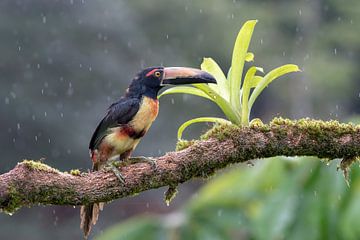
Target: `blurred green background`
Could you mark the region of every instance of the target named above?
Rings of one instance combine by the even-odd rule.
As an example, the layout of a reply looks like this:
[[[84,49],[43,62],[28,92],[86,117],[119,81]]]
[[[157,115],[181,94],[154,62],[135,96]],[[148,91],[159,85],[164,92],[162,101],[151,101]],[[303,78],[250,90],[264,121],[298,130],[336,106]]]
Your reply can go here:
[[[114,1],[66,0],[62,1],[28,0],[1,0],[0,5],[0,119],[1,173],[8,171],[24,158],[46,158],[45,162],[62,170],[77,168],[86,171],[91,165],[88,155],[88,142],[94,129],[109,104],[121,96],[131,79],[141,68],[154,65],[199,67],[203,57],[212,57],[227,71],[235,38],[242,24],[248,19],[258,19],[250,49],[255,55],[255,64],[264,67],[265,71],[287,63],[296,63],[304,72],[287,76],[274,82],[255,103],[253,115],[266,122],[275,116],[294,118],[308,117],[346,121],[360,114],[360,34],[360,2],[356,0],[340,1],[335,0],[293,1],[278,0],[228,1],[152,0]],[[243,165],[229,167],[210,180],[195,180],[180,186],[178,195],[168,208],[162,200],[165,188],[145,192],[135,197],[117,200],[106,206],[91,236],[97,239],[140,239],[144,236],[157,239],[359,239],[358,225],[360,210],[356,203],[360,193],[359,170],[354,166],[351,188],[346,187],[341,172],[336,172],[336,162],[328,167],[315,159],[287,159],[257,161],[254,168]],[[81,239],[78,208],[54,206],[39,207],[21,210],[12,216],[0,214],[0,239]],[[161,98],[158,119],[135,151],[135,155],[157,156],[174,149],[176,142],[176,130],[181,123],[193,117],[222,115],[215,105],[203,99],[186,95],[174,95]],[[185,138],[196,138],[207,126],[193,125],[185,134]]]

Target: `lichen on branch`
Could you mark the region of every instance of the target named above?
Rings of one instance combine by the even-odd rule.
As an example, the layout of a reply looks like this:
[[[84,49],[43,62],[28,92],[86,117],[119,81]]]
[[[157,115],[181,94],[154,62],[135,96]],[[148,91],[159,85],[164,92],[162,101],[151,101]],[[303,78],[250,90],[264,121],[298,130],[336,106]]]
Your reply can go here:
[[[105,170],[92,173],[81,173],[77,170],[73,170],[68,173],[57,170],[43,163],[25,160],[8,172],[0,175],[0,210],[6,213],[12,213],[24,206],[41,205],[82,205],[94,202],[106,202],[136,194],[146,190],[153,189],[165,186],[171,186],[165,199],[170,200],[176,192],[176,186],[193,178],[211,176],[215,171],[234,163],[244,162],[249,160],[277,156],[315,156],[329,160],[337,158],[345,159],[341,169],[348,171],[349,166],[360,154],[360,126],[352,124],[345,124],[334,121],[323,122],[319,120],[303,119],[296,121],[280,118],[276,118],[268,124],[263,124],[258,121],[253,122],[250,127],[238,127],[234,125],[219,124],[215,126],[202,136],[199,140],[183,141],[178,144],[178,152],[170,152],[157,158],[157,169],[145,163],[138,163],[120,168],[127,184],[121,184],[113,173]]]

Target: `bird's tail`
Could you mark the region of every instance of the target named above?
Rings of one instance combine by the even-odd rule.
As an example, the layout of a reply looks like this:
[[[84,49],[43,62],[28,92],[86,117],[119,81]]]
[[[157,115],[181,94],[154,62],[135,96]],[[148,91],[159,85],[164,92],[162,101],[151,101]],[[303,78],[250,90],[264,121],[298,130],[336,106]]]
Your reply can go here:
[[[95,204],[90,204],[82,206],[80,211],[80,215],[81,221],[80,228],[83,230],[84,234],[84,238],[87,239],[89,234],[91,230],[92,225],[95,225],[98,219],[99,213],[101,209],[102,211],[104,204],[105,203],[93,203]]]
[[[98,219],[99,214],[101,210],[103,210],[104,203],[92,203],[85,205],[81,206],[80,215],[81,222],[80,227],[83,231],[84,235],[84,239],[87,239],[90,233],[92,225],[95,225]],[[94,164],[93,167],[92,171],[96,171],[100,169],[99,168],[98,164]]]

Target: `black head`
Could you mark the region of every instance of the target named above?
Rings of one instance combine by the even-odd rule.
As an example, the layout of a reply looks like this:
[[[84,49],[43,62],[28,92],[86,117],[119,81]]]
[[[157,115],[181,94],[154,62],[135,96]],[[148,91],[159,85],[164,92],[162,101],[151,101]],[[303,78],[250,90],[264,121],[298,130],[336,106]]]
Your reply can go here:
[[[129,87],[127,95],[139,97],[143,95],[156,99],[158,93],[161,88],[167,85],[191,84],[200,83],[217,83],[213,76],[206,72],[198,69],[183,67],[150,67],[141,71],[137,75],[133,80]]]

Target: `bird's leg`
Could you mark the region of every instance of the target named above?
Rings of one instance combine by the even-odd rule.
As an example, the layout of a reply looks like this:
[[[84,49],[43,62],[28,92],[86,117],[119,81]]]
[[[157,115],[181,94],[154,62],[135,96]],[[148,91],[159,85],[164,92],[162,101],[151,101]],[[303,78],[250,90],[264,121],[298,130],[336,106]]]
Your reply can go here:
[[[119,158],[116,156],[111,158],[107,161],[106,166],[107,167],[112,171],[122,184],[125,184],[125,180],[121,173],[120,172],[118,168],[118,164],[119,166],[117,159]]]

